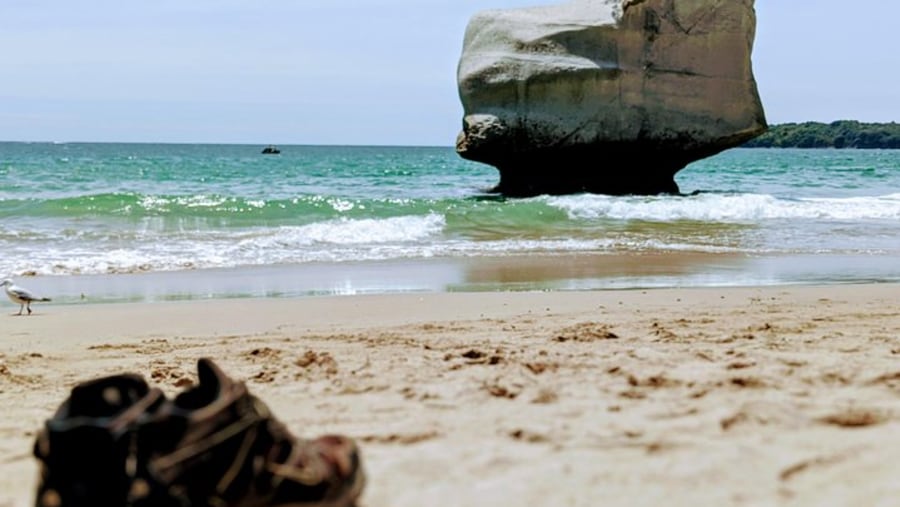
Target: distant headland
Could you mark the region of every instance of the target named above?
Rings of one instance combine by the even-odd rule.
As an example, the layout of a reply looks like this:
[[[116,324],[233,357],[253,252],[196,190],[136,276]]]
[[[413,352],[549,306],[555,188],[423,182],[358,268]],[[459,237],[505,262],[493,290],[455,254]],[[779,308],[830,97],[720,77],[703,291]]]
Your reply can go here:
[[[751,148],[847,148],[870,149],[900,149],[900,124],[894,122],[886,123],[867,123],[851,120],[840,120],[829,123],[809,122],[772,125],[766,133],[745,143],[742,147]]]

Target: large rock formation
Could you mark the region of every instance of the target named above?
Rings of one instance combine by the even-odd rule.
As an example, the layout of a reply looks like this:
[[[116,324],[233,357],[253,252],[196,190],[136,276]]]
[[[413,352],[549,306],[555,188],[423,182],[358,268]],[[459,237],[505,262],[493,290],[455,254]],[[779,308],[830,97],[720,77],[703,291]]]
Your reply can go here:
[[[688,163],[738,145],[764,132],[767,125],[751,68],[751,54],[755,33],[754,0],[574,0],[558,6],[488,11],[475,15],[468,25],[458,72],[458,84],[465,115],[456,151],[465,158],[493,165],[500,170],[499,192],[517,196],[585,192],[613,194],[647,194],[679,192],[673,176]]]

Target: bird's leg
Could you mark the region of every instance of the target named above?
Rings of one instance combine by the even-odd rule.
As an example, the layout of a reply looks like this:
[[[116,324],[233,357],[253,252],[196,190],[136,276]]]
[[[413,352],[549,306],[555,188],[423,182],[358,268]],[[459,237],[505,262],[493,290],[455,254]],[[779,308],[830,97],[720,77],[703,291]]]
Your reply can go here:
[[[27,304],[26,302],[26,308],[29,316],[30,315],[32,314],[32,311],[30,307],[30,300]]]
[[[23,307],[24,309],[24,304],[20,305],[20,310],[17,315],[22,315]]]

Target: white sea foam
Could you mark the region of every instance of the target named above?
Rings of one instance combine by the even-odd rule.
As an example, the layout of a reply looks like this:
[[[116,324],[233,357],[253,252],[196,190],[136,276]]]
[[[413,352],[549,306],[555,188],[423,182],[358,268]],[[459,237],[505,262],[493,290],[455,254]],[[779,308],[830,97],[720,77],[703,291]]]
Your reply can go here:
[[[182,196],[170,198],[157,196],[142,196],[139,201],[139,205],[147,210],[157,211],[164,210],[169,206],[173,204],[190,208],[209,208],[223,205],[228,202],[228,198],[220,196],[211,196],[202,194],[200,195]],[[256,207],[261,207],[265,205],[265,201],[251,201],[248,205]]]
[[[42,275],[120,273],[307,263],[314,262],[349,262],[420,258],[489,256],[587,251],[594,252],[610,252],[626,250],[651,250],[660,248],[694,250],[699,249],[686,244],[662,244],[653,240],[641,241],[610,238],[586,239],[508,239],[489,241],[475,241],[468,239],[434,238],[430,241],[421,239],[434,225],[420,224],[420,232],[414,235],[402,228],[403,220],[390,219],[389,226],[380,225],[373,230],[365,221],[351,221],[324,237],[326,241],[316,239],[322,232],[311,226],[287,231],[260,231],[242,234],[240,241],[233,237],[176,239],[146,243],[135,243],[129,248],[89,248],[69,249],[62,245],[46,248],[39,254],[27,259],[17,256],[0,258],[0,273],[19,273],[30,270]],[[704,251],[723,251],[715,247],[698,247]]]
[[[759,194],[699,194],[690,196],[618,197],[594,195],[584,195],[547,198],[547,204],[566,211],[571,218],[583,220],[597,219],[640,220],[666,222],[682,220],[747,223],[776,219],[863,220],[900,219],[900,194],[866,197],[788,199]]]
[[[403,216],[379,219],[348,219],[344,218],[300,226],[288,226],[263,231],[264,236],[247,238],[241,241],[242,245],[272,246],[276,247],[295,246],[300,247],[318,243],[336,245],[376,245],[386,243],[419,241],[441,232],[445,224],[444,216],[436,214],[430,214],[423,216]]]
[[[10,223],[0,236],[0,245],[9,255],[0,258],[0,273],[16,274],[32,270],[39,274],[92,274],[332,262],[370,261],[417,258],[494,256],[570,252],[606,253],[670,251],[767,254],[792,253],[859,254],[899,254],[900,248],[896,234],[900,216],[900,193],[873,197],[783,199],[761,194],[704,194],[686,197],[610,197],[587,195],[536,199],[566,212],[572,220],[598,222],[588,227],[531,230],[515,229],[510,233],[501,232],[489,238],[458,224],[448,231],[446,217],[438,213],[362,219],[340,218],[304,225],[275,227],[211,228],[202,223],[167,225],[162,217],[150,217],[127,234],[105,226],[93,228],[84,223],[64,229],[45,229],[31,221]],[[636,220],[674,224],[670,226],[606,224],[606,220]],[[706,228],[707,223],[752,224],[745,225]],[[685,226],[678,221],[704,222]]]
[[[571,252],[607,253],[677,251],[705,253],[734,253],[747,252],[746,248],[653,239],[602,238],[598,239],[509,239],[490,241],[473,241],[467,239],[424,241],[338,244],[330,243],[307,243],[303,245],[289,242],[270,241],[263,237],[235,242],[222,239],[218,241],[156,244],[153,248],[135,245],[131,248],[75,251],[59,248],[47,249],[29,259],[18,257],[0,258],[0,273],[15,274],[30,271],[43,275],[122,273],[150,271],[163,271],[324,262],[352,262],[423,258],[497,256]],[[777,249],[758,249],[754,253],[777,253]],[[858,250],[850,253],[886,253],[866,250]],[[821,253],[842,253],[827,248]]]

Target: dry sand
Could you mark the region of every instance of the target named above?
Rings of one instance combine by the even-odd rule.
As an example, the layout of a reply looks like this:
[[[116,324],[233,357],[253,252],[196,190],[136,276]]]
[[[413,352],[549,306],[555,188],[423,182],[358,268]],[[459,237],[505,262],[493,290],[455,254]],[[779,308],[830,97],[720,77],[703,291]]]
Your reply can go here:
[[[369,480],[361,504],[368,507],[629,505],[666,506],[789,505],[900,506],[900,289],[894,284],[815,287],[523,293],[454,293],[157,303],[36,306],[32,317],[0,315],[0,507],[31,505],[38,468],[30,453],[35,432],[79,380],[128,371],[140,373],[172,395],[193,377],[197,357],[213,357],[228,374],[244,380],[298,436],[343,432],[359,440]]]

